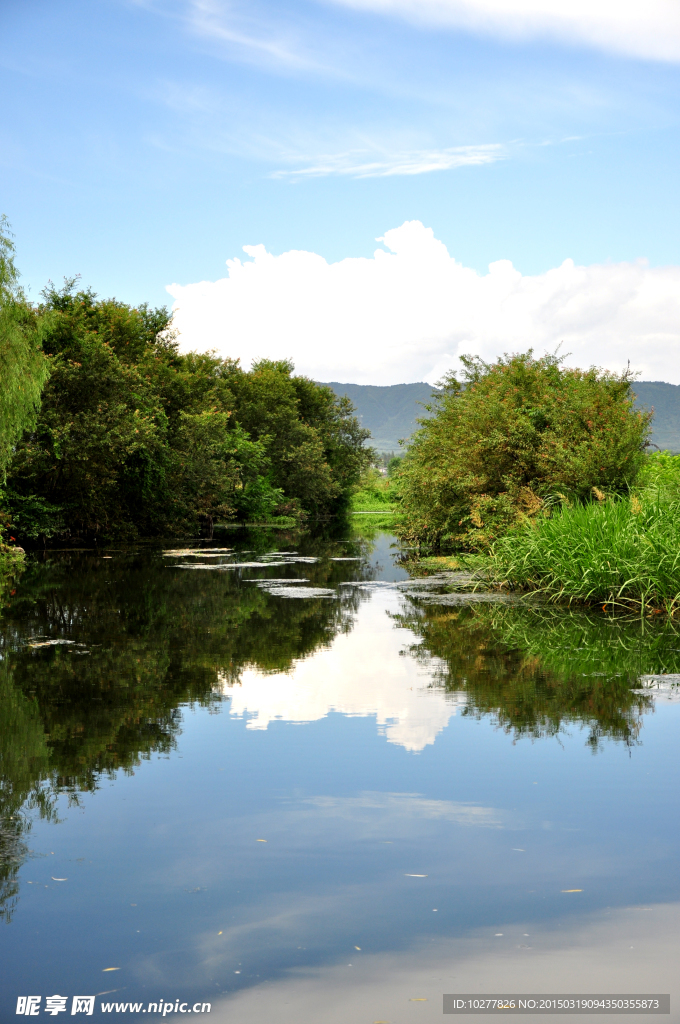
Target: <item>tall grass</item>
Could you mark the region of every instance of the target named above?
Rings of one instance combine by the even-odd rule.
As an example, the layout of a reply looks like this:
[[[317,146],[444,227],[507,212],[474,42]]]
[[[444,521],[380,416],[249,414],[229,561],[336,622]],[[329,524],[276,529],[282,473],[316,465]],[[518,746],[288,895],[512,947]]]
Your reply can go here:
[[[636,496],[571,507],[564,507],[550,518],[544,518],[515,530],[495,542],[491,556],[494,577],[499,581],[541,592],[552,599],[618,605],[644,610],[662,609],[671,615],[680,613],[680,500],[663,501],[659,495],[654,500],[649,491],[640,498]]]

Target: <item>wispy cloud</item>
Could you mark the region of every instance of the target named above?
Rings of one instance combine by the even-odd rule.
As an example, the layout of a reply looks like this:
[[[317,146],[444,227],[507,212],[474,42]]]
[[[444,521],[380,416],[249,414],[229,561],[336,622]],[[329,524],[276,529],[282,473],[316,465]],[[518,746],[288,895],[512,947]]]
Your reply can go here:
[[[283,18],[270,8],[265,0],[260,4],[253,0],[188,0],[128,0],[128,2],[162,17],[176,21],[195,36],[222,46],[229,58],[256,65],[277,66],[281,69],[326,70],[311,46],[305,42],[290,17]]]
[[[368,151],[356,151],[320,157],[308,166],[274,171],[270,177],[296,179],[313,177],[346,176],[357,178],[368,178],[418,175],[435,171],[449,170],[464,166],[489,164],[505,158],[504,147],[500,144],[479,145],[383,154],[377,159],[366,159]]]
[[[227,45],[232,56],[237,53],[248,62],[273,64],[290,70],[313,71],[327,70],[292,29],[290,21],[285,26],[277,26],[273,17],[260,17],[250,8],[248,14],[238,9],[235,3],[227,4],[218,0],[190,0],[187,12],[187,21],[194,33],[204,38]]]
[[[366,791],[355,797],[318,796],[305,799],[303,803],[314,807],[317,812],[328,816],[358,819],[366,817],[379,828],[384,828],[384,818],[393,817],[397,819],[397,827],[404,828],[401,819],[410,818],[451,821],[461,825],[499,828],[503,827],[503,814],[497,809],[467,802],[463,803],[445,800],[429,799],[417,793],[390,793]]]
[[[640,58],[668,61],[680,61],[680,6],[676,0],[648,0],[647,4],[638,0],[615,4],[608,0],[574,0],[570,3],[557,3],[553,0],[321,0],[354,9],[399,16],[418,23],[445,26],[518,40],[547,37],[570,43],[584,44],[608,51]]]

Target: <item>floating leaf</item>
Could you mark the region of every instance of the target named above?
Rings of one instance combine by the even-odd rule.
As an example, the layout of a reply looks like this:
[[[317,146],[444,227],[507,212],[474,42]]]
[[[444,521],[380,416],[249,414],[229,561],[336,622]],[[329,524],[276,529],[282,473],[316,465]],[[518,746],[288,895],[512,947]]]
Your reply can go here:
[[[582,892],[584,890],[580,889],[570,889],[561,891],[564,893]]]

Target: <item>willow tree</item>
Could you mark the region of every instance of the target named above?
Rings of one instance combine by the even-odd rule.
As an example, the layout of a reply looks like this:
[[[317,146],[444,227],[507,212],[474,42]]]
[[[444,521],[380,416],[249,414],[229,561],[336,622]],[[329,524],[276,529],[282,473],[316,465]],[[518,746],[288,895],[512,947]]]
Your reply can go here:
[[[34,426],[39,408],[41,392],[49,372],[49,363],[41,348],[41,322],[37,313],[28,302],[18,282],[19,275],[14,262],[15,249],[5,216],[0,217],[0,485],[4,482],[8,465],[12,457],[15,445],[23,433]]]

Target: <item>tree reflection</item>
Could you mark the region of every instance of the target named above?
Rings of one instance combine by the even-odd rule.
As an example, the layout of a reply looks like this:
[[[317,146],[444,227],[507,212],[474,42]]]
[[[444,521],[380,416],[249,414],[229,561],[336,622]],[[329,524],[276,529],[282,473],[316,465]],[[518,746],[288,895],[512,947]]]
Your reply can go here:
[[[303,576],[314,586],[332,587],[346,577],[350,564],[355,578],[366,577],[369,570],[357,563],[336,563],[330,557],[363,554],[361,540],[351,544],[319,538],[300,542],[300,553],[320,557],[317,563],[241,572],[180,571],[158,551],[112,552],[109,560],[90,553],[52,553],[26,569],[0,622],[0,913],[10,919],[17,897],[17,871],[29,852],[26,843],[33,813],[54,819],[56,796],[65,793],[76,803],[81,792],[95,791],[101,779],[121,771],[132,774],[142,760],[173,750],[185,705],[219,708],[224,684],[236,685],[244,668],[255,667],[264,672],[280,672],[351,629],[358,603],[366,597],[355,588],[341,588],[339,599],[277,600],[244,577]],[[253,546],[263,544],[262,538],[255,536]]]
[[[493,717],[500,727],[517,738],[554,736],[573,725],[587,728],[587,743],[595,752],[605,738],[632,745],[637,744],[644,713],[653,709],[653,698],[639,691],[639,676],[680,672],[680,638],[673,624],[611,618],[589,612],[575,612],[548,606],[473,604],[456,608],[410,599],[408,610],[398,617],[399,624],[413,630],[423,642],[410,647],[412,656],[431,665],[432,685],[466,694],[464,714]]]

